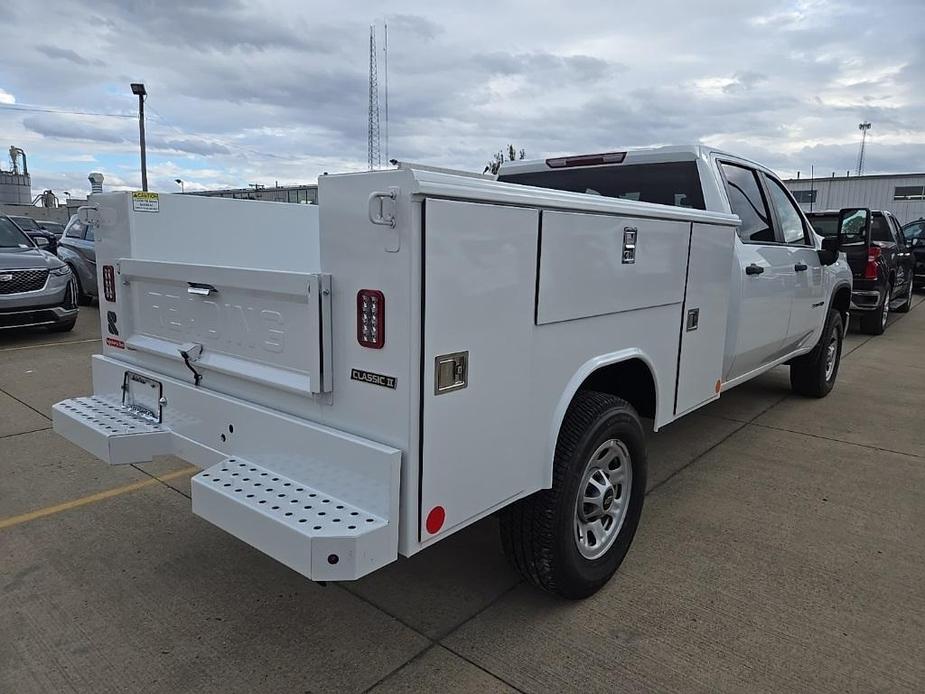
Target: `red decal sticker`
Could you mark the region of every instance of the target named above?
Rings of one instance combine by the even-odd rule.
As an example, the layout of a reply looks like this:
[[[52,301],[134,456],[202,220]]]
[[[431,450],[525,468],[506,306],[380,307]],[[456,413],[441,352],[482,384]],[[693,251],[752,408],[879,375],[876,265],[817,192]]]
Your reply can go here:
[[[125,349],[125,345],[124,341],[110,337],[106,337],[106,344],[112,347],[121,349]]]
[[[445,521],[446,516],[445,509],[441,506],[435,506],[429,513],[426,520],[426,529],[429,534],[436,534],[442,527]]]

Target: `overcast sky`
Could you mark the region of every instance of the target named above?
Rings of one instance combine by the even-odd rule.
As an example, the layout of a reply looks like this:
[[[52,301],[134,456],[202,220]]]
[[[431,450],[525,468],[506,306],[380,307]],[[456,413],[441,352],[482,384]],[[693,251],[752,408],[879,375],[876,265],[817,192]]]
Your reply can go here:
[[[784,175],[841,172],[856,167],[860,120],[872,121],[865,170],[869,172],[925,171],[925,4],[922,0],[758,2],[716,0],[533,2],[467,0],[463,3],[367,2],[318,3],[293,0],[46,0],[41,4],[8,1],[0,4],[0,131],[3,144],[26,149],[35,193],[45,188],[85,193],[88,171],[103,171],[108,187],[140,187],[135,99],[127,86],[134,80],[147,83],[149,185],[153,190],[174,191],[179,177],[189,189],[314,181],[321,172],[366,169],[369,24],[389,25],[389,155],[396,158],[480,171],[493,151],[511,142],[532,157],[701,141],[761,160]],[[59,111],[77,111],[130,116],[76,115]],[[380,49],[380,84],[385,77]]]

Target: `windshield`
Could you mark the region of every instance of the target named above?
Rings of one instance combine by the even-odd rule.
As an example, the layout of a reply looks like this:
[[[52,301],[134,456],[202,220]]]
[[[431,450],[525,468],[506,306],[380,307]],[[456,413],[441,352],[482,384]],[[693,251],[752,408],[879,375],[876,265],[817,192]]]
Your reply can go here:
[[[24,231],[41,230],[41,227],[37,224],[35,220],[29,217],[19,216],[14,216],[10,218]]]
[[[0,248],[31,248],[35,246],[28,237],[9,219],[4,217],[0,217]]]
[[[548,170],[524,173],[500,174],[499,181],[552,189],[690,208],[705,209],[699,174],[695,162],[667,162],[663,163],[617,166],[603,166]]]
[[[925,239],[925,222],[917,222],[919,223],[914,223],[903,228],[903,233],[907,241],[910,241],[914,239]]]

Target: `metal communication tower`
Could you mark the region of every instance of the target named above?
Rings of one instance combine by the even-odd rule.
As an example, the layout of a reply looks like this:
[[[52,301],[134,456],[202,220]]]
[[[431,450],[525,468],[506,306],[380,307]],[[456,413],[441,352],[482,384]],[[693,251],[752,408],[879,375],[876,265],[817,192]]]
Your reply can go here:
[[[370,25],[369,82],[368,149],[368,166],[369,170],[381,168],[380,133],[380,119],[378,85],[375,27]]]
[[[858,125],[858,127],[861,132],[861,138],[858,157],[856,175],[860,176],[863,172],[866,139],[867,133],[871,126],[871,122],[863,122]]]

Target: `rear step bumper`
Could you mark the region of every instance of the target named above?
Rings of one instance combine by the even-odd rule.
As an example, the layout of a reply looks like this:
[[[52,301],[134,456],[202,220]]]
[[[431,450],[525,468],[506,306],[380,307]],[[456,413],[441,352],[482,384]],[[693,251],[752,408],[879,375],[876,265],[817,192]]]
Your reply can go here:
[[[164,400],[163,423],[157,423],[123,406],[119,392],[128,365],[111,358],[96,356],[93,362],[95,396],[62,401],[53,406],[54,431],[110,464],[146,462],[159,455],[176,455],[205,469],[192,478],[192,510],[196,514],[313,580],[353,580],[397,559],[400,450],[330,428],[131,367],[130,370],[162,382]],[[236,423],[228,442],[216,434],[219,424],[227,434],[229,421]],[[220,439],[222,447],[242,451],[240,456],[209,444]]]

